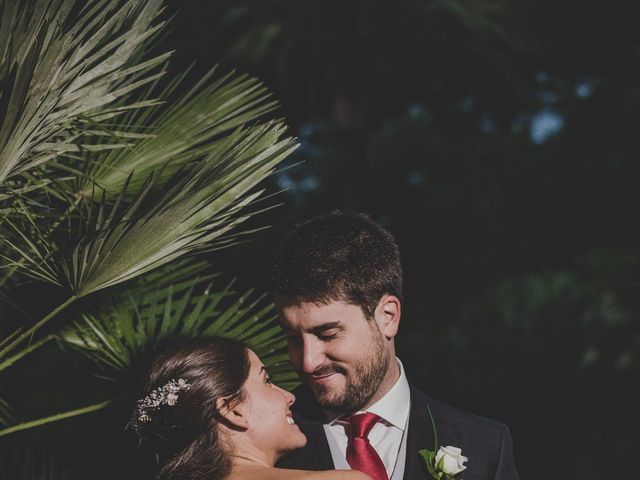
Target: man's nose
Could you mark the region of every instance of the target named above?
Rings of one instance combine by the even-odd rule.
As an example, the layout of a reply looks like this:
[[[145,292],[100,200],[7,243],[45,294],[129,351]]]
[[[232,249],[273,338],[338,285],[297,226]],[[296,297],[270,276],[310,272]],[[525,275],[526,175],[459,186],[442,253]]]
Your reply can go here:
[[[312,337],[310,337],[303,340],[302,350],[302,363],[301,368],[303,373],[307,374],[311,374],[321,366],[324,364],[325,357],[322,345],[318,340]]]

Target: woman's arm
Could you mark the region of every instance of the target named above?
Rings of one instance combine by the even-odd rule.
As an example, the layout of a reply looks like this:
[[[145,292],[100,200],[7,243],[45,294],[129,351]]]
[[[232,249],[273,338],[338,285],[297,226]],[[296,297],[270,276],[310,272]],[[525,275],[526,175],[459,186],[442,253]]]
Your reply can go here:
[[[305,470],[282,469],[278,468],[258,467],[250,466],[252,467],[242,467],[234,469],[228,480],[316,480],[372,480],[370,476],[358,471],[352,470],[309,471]]]
[[[285,480],[356,480],[372,480],[370,476],[362,472],[353,470],[314,471],[286,470],[281,469],[278,473],[280,474],[284,473],[284,475],[279,475],[278,478]]]
[[[320,476],[309,478],[309,480],[372,480],[370,476],[362,472],[353,470],[334,470],[336,471],[313,472],[314,473],[323,475],[322,477]]]

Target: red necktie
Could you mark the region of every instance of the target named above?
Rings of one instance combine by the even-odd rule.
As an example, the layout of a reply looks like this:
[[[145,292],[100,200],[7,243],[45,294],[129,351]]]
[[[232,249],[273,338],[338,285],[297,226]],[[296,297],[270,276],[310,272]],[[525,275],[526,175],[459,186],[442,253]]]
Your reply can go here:
[[[373,413],[364,413],[349,417],[345,419],[351,426],[349,436],[346,454],[346,459],[352,469],[364,472],[375,480],[388,480],[388,478],[384,464],[375,450],[371,445],[368,438],[369,433],[373,427],[381,418]]]

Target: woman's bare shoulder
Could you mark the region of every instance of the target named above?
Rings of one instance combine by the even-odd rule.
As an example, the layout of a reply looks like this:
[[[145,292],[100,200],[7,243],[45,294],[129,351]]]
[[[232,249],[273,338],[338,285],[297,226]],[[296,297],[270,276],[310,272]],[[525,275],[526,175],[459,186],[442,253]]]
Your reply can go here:
[[[359,471],[347,470],[315,471],[298,470],[271,468],[244,468],[233,472],[228,478],[228,480],[371,480],[371,477]]]

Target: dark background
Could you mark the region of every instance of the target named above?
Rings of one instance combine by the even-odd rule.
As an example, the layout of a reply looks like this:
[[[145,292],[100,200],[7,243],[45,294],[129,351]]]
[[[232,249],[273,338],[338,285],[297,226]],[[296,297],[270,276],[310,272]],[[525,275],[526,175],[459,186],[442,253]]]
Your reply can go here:
[[[521,478],[639,478],[638,394],[640,335],[640,250],[637,212],[639,203],[640,35],[631,2],[497,0],[307,1],[281,0],[177,1],[169,1],[167,18],[178,11],[160,48],[176,50],[171,70],[179,73],[194,62],[194,79],[217,63],[225,73],[233,68],[264,80],[282,105],[276,114],[286,119],[301,146],[267,187],[283,205],[259,217],[254,223],[273,227],[254,235],[249,243],[209,256],[212,265],[241,286],[262,289],[264,272],[278,242],[298,221],[336,208],[366,212],[394,233],[402,251],[406,290],[398,349],[411,381],[434,397],[468,411],[509,424]],[[129,411],[114,409],[14,436],[0,445],[26,445],[55,457],[57,466],[74,478],[144,478],[134,437],[122,431]],[[78,388],[78,403],[101,383],[83,374],[67,357],[55,358],[63,370],[79,374],[64,381],[65,388]]]

